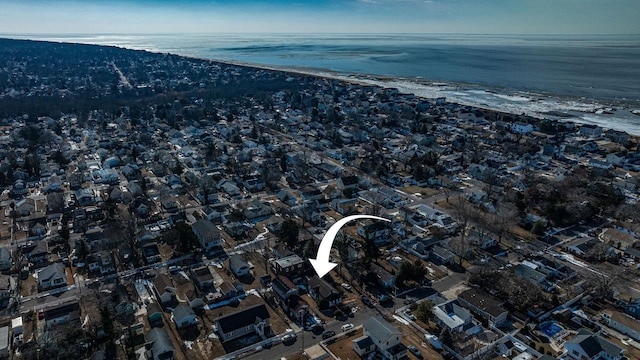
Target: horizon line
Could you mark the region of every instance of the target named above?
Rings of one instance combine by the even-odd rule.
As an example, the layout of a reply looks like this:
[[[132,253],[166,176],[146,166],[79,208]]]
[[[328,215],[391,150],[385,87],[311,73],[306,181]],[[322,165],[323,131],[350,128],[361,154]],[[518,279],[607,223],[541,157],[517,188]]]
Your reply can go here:
[[[151,35],[156,36],[181,35],[364,35],[379,36],[384,35],[388,36],[401,35],[454,35],[477,36],[578,36],[640,36],[640,33],[479,33],[457,32],[306,32],[302,31],[290,32],[228,32],[222,31],[220,32],[71,32],[49,33],[41,33],[37,32],[33,33],[17,32],[0,32],[0,36],[8,35],[29,36],[71,36],[75,35],[124,36],[147,36]]]

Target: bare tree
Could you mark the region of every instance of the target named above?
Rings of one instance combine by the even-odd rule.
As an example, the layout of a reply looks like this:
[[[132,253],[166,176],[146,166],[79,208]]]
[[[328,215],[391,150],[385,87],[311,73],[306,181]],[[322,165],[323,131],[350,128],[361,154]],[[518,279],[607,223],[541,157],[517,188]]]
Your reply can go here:
[[[594,286],[595,294],[600,300],[609,299],[613,296],[614,289],[619,285],[622,279],[623,272],[619,269],[612,266],[607,266],[603,271],[599,271],[591,269],[585,278]]]
[[[491,215],[490,220],[490,225],[491,229],[497,236],[498,243],[501,243],[503,237],[507,236],[511,234],[511,230],[515,224],[518,211],[513,205],[505,203],[500,203],[496,210],[496,213]]]

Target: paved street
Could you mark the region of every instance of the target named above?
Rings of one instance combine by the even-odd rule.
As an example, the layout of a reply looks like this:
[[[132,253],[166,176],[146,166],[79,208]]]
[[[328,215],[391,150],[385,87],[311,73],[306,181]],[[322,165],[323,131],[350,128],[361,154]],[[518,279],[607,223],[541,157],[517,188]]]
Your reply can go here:
[[[321,335],[315,335],[309,331],[302,331],[297,333],[297,337],[295,342],[291,344],[278,344],[269,349],[264,350],[248,357],[246,359],[258,360],[273,359],[279,359],[295,353],[301,351],[304,341],[304,348],[307,348],[322,341]],[[341,333],[341,326],[347,323],[351,323],[355,326],[361,325],[369,318],[378,314],[379,307],[375,308],[368,308],[360,309],[353,317],[343,321],[334,320],[324,325],[325,331],[332,330],[339,334]]]

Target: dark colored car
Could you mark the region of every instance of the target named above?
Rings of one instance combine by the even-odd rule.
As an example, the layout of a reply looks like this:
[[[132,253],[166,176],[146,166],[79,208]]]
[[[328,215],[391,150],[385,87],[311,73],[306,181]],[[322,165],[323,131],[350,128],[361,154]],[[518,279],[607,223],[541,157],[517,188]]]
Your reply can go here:
[[[413,345],[410,345],[407,347],[410,352],[415,356],[420,359],[422,359],[422,355],[420,351]]]
[[[322,339],[327,339],[331,337],[336,335],[335,331],[329,330],[330,331],[325,331],[322,335]]]
[[[362,302],[367,306],[372,308],[373,304],[369,298],[367,296],[363,295],[361,297]]]

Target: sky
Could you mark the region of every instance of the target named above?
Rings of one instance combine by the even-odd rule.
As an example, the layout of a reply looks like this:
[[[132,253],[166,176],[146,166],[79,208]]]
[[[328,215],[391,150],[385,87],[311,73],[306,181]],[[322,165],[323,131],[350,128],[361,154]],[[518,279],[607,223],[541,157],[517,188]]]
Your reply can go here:
[[[0,0],[0,33],[9,34],[162,34],[185,33],[454,33],[477,34],[640,34],[640,0],[271,0],[13,0]]]

